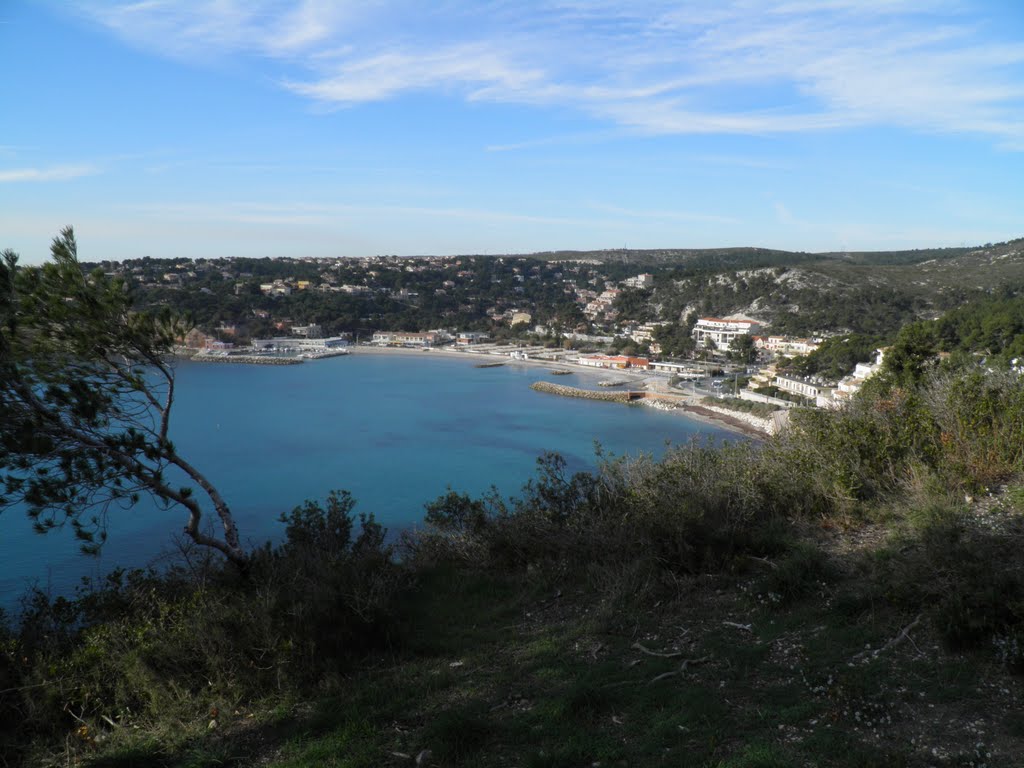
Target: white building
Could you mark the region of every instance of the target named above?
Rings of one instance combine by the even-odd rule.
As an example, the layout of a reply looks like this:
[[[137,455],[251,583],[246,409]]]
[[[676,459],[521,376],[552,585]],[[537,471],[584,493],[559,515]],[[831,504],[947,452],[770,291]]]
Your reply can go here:
[[[266,339],[252,339],[251,344],[252,349],[258,351],[275,351],[279,352],[303,350],[319,350],[343,348],[349,346],[349,341],[343,337],[313,338],[313,339],[290,337],[277,337]]]
[[[623,283],[626,287],[642,289],[648,289],[653,287],[654,281],[653,275],[645,273],[626,279]]]
[[[297,338],[289,337],[276,337],[267,339],[252,339],[251,346],[254,350],[273,351],[281,351],[298,349],[299,341]]]
[[[785,355],[805,355],[814,351],[820,346],[820,342],[814,339],[804,338],[794,338],[786,336],[756,336],[755,341],[755,347],[774,353]]]
[[[774,383],[775,386],[782,390],[805,397],[811,400],[817,401],[817,398],[831,391],[828,387],[798,378],[786,376],[776,376]]]
[[[848,401],[859,390],[865,381],[876,374],[881,370],[884,356],[884,349],[876,349],[874,362],[868,363],[858,363],[853,373],[839,381],[836,390],[827,397],[818,397],[817,406],[825,408],[837,408]]]
[[[298,345],[300,349],[309,350],[337,349],[347,347],[351,344],[345,337],[329,337],[327,338],[316,338],[302,339],[298,340]]]
[[[350,295],[366,294],[371,293],[371,289],[368,286],[362,285],[342,284],[337,290]]]
[[[610,288],[605,290],[599,295],[594,298],[583,308],[583,314],[593,321],[600,318],[613,319],[616,313],[613,306],[616,298],[622,293],[618,288]]]
[[[655,332],[659,328],[668,324],[664,322],[648,322],[641,324],[632,326],[624,329],[624,335],[637,343],[649,343],[653,341]]]
[[[698,346],[704,346],[710,339],[718,349],[727,349],[735,338],[742,335],[755,335],[760,329],[761,325],[759,321],[741,316],[733,316],[724,318],[706,317],[698,320],[691,333]]]
[[[292,291],[291,287],[284,283],[282,280],[279,279],[269,283],[260,284],[260,291],[265,295],[271,296],[290,295]]]
[[[654,361],[650,363],[650,370],[679,376],[684,379],[697,379],[702,377],[706,374],[699,368],[690,363],[667,361]]]

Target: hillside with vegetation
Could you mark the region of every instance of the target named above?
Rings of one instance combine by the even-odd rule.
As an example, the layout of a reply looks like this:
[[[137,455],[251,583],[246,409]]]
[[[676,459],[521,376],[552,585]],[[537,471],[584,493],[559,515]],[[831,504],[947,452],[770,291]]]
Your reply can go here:
[[[343,492],[301,505],[285,517],[286,539],[253,552],[244,572],[191,548],[167,573],[118,572],[67,600],[32,592],[0,640],[0,726],[6,764],[108,766],[477,766],[688,765],[724,768],[790,766],[1014,766],[1024,752],[1024,721],[1019,712],[1024,664],[1024,381],[1012,368],[976,364],[973,354],[936,358],[916,325],[902,331],[883,372],[845,411],[796,411],[789,430],[761,444],[693,445],[672,450],[662,461],[599,458],[598,470],[569,475],[559,456],[541,456],[536,477],[516,498],[472,498],[453,492],[426,505],[426,529],[393,541]],[[974,332],[1008,310],[994,306],[951,314],[926,341],[974,347]]]
[[[909,320],[939,316],[942,312],[999,292],[1017,292],[1024,286],[1024,242],[1018,241],[980,248],[881,254],[856,254],[849,257],[826,255],[796,263],[783,263],[749,269],[723,269],[717,266],[697,267],[682,265],[669,270],[659,284],[651,300],[659,304],[661,318],[685,316],[689,313],[720,315],[743,313],[770,322],[772,333],[806,335],[830,332],[844,333],[889,334]]]
[[[128,262],[103,262],[87,265],[124,278],[141,308],[170,306],[191,316],[200,330],[224,341],[271,337],[295,325],[318,324],[326,334],[366,338],[377,330],[423,331],[436,328],[485,331],[495,338],[542,338],[557,344],[562,333],[574,332],[625,337],[631,324],[653,322],[682,327],[695,315],[747,314],[765,322],[772,333],[802,336],[853,333],[890,336],[907,321],[937,317],[947,310],[1002,293],[1018,293],[1024,286],[1024,239],[980,247],[849,254],[811,254],[752,248],[693,250],[563,252],[529,255],[346,259],[144,259]],[[642,272],[651,274],[651,288],[623,290],[608,313],[587,313],[587,304],[604,291]],[[513,330],[510,319],[525,311],[531,322]]]

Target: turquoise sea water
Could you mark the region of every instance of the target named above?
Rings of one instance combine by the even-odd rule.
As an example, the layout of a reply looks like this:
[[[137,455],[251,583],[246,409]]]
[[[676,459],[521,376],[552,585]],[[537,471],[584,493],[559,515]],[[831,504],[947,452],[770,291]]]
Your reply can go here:
[[[323,498],[331,489],[348,489],[357,498],[357,511],[371,512],[392,532],[420,522],[424,504],[451,488],[476,495],[495,485],[507,497],[533,475],[537,456],[545,450],[558,451],[576,470],[594,466],[594,441],[613,454],[662,453],[667,442],[685,443],[698,433],[720,440],[726,433],[674,413],[535,393],[528,385],[539,378],[577,386],[593,386],[598,376],[554,376],[542,367],[514,365],[476,369],[474,360],[437,353],[379,355],[358,353],[289,367],[180,363],[172,436],[181,452],[217,485],[234,510],[244,540],[257,544],[280,535],[279,515],[309,498]],[[185,520],[181,510],[162,511],[145,502],[134,509],[110,511],[109,540],[100,558],[80,556],[68,530],[34,535],[25,516],[12,511],[0,515],[0,605],[9,605],[31,582],[57,593],[66,592],[85,575],[99,575],[116,566],[143,566],[172,548],[172,534],[179,532]]]

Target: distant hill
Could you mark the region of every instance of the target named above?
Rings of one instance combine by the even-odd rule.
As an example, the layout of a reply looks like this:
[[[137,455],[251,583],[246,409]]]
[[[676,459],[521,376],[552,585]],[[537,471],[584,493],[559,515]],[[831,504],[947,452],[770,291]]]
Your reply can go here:
[[[506,257],[521,257],[548,260],[570,260],[593,261],[608,264],[627,264],[639,266],[699,266],[709,268],[735,268],[742,265],[774,266],[813,262],[834,262],[878,266],[910,265],[933,261],[944,262],[967,256],[987,253],[997,257],[1024,248],[1024,238],[1006,242],[981,246],[919,249],[900,251],[810,252],[781,250],[755,247],[733,247],[698,249],[675,248],[655,249],[611,249],[580,251],[566,250],[516,254],[507,254]]]
[[[981,247],[882,252],[810,254],[752,249],[697,250],[670,266],[650,267],[658,279],[652,300],[661,319],[683,319],[690,313],[705,314],[743,313],[767,321],[775,332],[801,335],[821,332],[852,331],[884,335],[913,319],[936,317],[948,310],[999,291],[1017,292],[1024,289],[1024,239]]]
[[[330,333],[358,333],[367,329],[459,327],[495,332],[508,326],[502,318],[511,311],[529,311],[536,322],[575,327],[588,321],[581,310],[592,297],[583,295],[649,271],[654,284],[640,293],[628,292],[617,302],[615,322],[595,319],[596,330],[611,336],[620,332],[616,322],[683,322],[691,315],[747,314],[768,323],[772,332],[802,335],[854,332],[887,337],[909,321],[930,318],[998,292],[1024,292],[1024,239],[982,246],[898,251],[805,253],[756,247],[568,250],[524,254],[468,255],[429,258],[379,257],[372,259],[147,259],[86,265],[126,274],[142,306],[166,304],[190,313],[204,330],[237,325],[244,335],[273,334],[279,322],[317,322]],[[285,280],[293,295],[265,295],[260,285]]]

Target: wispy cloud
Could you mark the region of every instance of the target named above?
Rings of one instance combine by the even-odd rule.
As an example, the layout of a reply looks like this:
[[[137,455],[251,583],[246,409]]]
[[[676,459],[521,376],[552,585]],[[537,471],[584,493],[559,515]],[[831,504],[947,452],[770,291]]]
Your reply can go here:
[[[92,165],[65,165],[43,168],[27,168],[0,170],[0,183],[65,181],[87,176],[95,175],[100,172],[98,168]]]
[[[238,53],[253,53],[265,55],[286,55],[307,50],[316,44],[329,42],[340,26],[362,4],[340,0],[304,0],[298,3],[275,0],[143,0],[111,3],[104,0],[82,0],[76,4],[80,11],[130,42],[173,56],[207,58]]]
[[[681,4],[664,0],[540,0],[518,3],[453,0],[440,5],[397,0],[287,3],[280,0],[158,0],[112,3],[82,0],[85,12],[122,38],[177,57],[254,54],[288,62],[268,74],[284,88],[322,104],[344,107],[399,97],[412,92],[438,92],[461,99],[571,108],[633,131],[654,134],[778,134],[887,124],[925,131],[983,134],[1012,149],[1024,146],[1024,42],[1000,36],[999,24],[972,4],[935,0],[700,0]]]
[[[284,82],[285,87],[297,93],[323,101],[344,104],[382,100],[406,91],[445,88],[453,84],[472,87],[478,95],[492,91],[529,93],[544,83],[544,73],[536,69],[518,69],[486,46],[479,44],[467,44],[414,53],[404,52],[389,52],[362,59],[346,61],[336,66],[331,74],[313,82]]]

